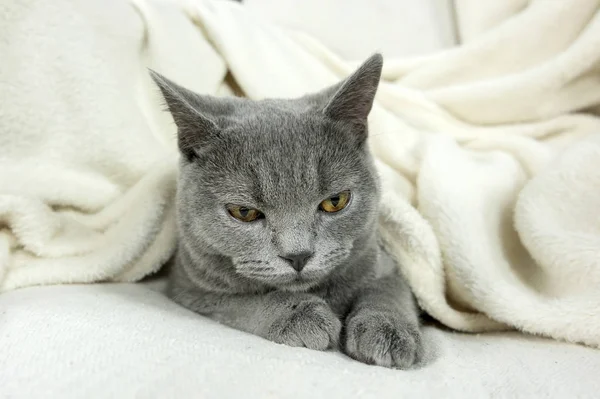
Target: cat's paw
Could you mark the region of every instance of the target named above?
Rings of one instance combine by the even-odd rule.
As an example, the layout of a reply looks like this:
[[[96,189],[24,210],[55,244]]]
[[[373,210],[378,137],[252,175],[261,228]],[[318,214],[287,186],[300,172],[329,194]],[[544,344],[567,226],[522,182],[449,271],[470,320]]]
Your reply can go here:
[[[337,346],[341,329],[341,322],[325,301],[317,297],[307,297],[299,299],[291,305],[290,310],[273,322],[267,333],[267,338],[275,342],[291,346],[302,347],[318,350],[324,350]]]
[[[363,311],[351,317],[347,322],[345,338],[345,352],[351,357],[364,363],[396,368],[406,369],[419,362],[423,353],[423,348],[421,334],[417,325],[403,320],[401,316],[390,312],[370,311]]]

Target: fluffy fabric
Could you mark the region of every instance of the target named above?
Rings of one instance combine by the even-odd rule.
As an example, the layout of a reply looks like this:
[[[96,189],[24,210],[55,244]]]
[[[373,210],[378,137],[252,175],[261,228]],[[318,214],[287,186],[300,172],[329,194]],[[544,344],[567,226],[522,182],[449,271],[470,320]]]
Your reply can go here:
[[[422,369],[403,371],[365,365],[335,352],[324,352],[278,345],[258,337],[226,327],[186,310],[140,284],[100,284],[92,286],[56,286],[29,288],[0,295],[0,313],[2,320],[0,331],[0,395],[4,398],[233,398],[263,399],[268,398],[343,398],[396,399],[400,397],[417,398],[596,398],[600,389],[600,359],[597,350],[513,333],[474,335],[448,332],[429,327],[425,327],[425,338],[436,342],[430,363]]]
[[[169,156],[170,131],[156,128],[144,111],[148,96],[140,92],[146,74],[140,50],[146,28],[129,4],[115,1],[105,7],[95,6],[90,2],[65,1],[49,2],[33,0],[21,2],[4,2],[0,7],[0,36],[7,39],[0,42],[0,148],[0,269],[2,290],[37,284],[138,279],[161,266],[171,253],[174,243],[173,203],[175,151]]]
[[[430,56],[388,61],[370,122],[371,143],[384,183],[384,212],[381,219],[382,233],[423,307],[437,319],[456,330],[477,331],[512,328],[600,347],[599,239],[600,119],[592,113],[600,108],[600,16],[598,0],[574,0],[568,3],[548,0],[516,1],[502,21],[490,17],[491,28],[470,23],[468,41],[462,46]],[[0,5],[0,37],[11,38],[0,43],[0,126],[2,149],[0,161],[0,250],[1,290],[59,282],[132,281],[156,270],[171,253],[174,241],[172,200],[175,168],[174,131],[146,74],[147,65],[183,85],[204,93],[231,94],[229,72],[243,93],[252,98],[297,96],[333,83],[353,69],[310,37],[284,33],[245,13],[237,3],[196,0],[178,4],[154,0],[137,0],[131,5],[115,0],[100,5],[92,1],[52,1],[29,0]]]

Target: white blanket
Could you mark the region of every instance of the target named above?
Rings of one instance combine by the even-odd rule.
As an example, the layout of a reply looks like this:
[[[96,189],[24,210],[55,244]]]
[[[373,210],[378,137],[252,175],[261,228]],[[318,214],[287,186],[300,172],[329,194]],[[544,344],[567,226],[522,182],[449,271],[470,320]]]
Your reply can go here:
[[[600,13],[598,0],[536,1],[460,47],[430,56],[404,60],[387,60],[385,74],[371,118],[371,145],[384,181],[382,233],[425,310],[449,327],[472,332],[511,328],[600,347],[600,190],[600,118],[580,111],[600,109]],[[307,36],[282,32],[250,16],[236,3],[192,0],[180,5],[157,0],[95,2],[91,0],[28,0],[0,5],[0,38],[0,60],[0,257],[1,291],[30,285],[72,282],[135,281],[156,270],[172,253],[175,241],[173,203],[176,162],[173,127],[145,70],[149,66],[187,87],[204,93],[229,94],[229,71],[245,95],[254,98],[295,96],[324,87],[346,75],[353,68]]]
[[[92,286],[48,286],[11,291],[0,296],[0,331],[0,397],[7,399],[57,398],[72,399],[140,398],[147,399],[181,398],[306,399],[384,399],[417,398],[472,399],[492,398],[597,399],[600,388],[600,357],[597,350],[513,333],[476,335],[455,333],[432,327],[424,328],[425,339],[436,342],[433,361],[419,370],[401,371],[366,365],[334,352],[323,352],[279,345],[249,334],[226,327],[181,308],[160,294],[147,289],[144,284],[97,284]]]

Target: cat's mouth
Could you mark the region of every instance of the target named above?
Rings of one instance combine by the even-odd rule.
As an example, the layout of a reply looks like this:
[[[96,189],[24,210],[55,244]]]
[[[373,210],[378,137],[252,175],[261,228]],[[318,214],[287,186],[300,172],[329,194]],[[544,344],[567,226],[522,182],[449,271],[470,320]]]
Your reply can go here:
[[[322,279],[312,278],[308,278],[299,273],[294,279],[284,284],[278,285],[278,288],[285,291],[289,291],[296,292],[305,291],[313,287],[319,283]]]
[[[287,265],[273,265],[269,262],[262,261],[254,260],[247,260],[235,262],[237,273],[247,278],[264,284],[273,288],[286,291],[299,292],[308,290],[318,285],[338,266],[338,262],[335,262],[347,252],[339,249],[326,255],[320,262],[319,267],[309,263],[303,270],[297,272]],[[324,265],[322,261],[326,261]]]
[[[333,268],[327,268],[329,269],[313,270],[306,272],[296,273],[295,275],[291,276],[284,282],[278,283],[278,288],[283,290],[296,292],[301,291],[305,291],[314,287],[318,285],[324,281],[330,273]]]
[[[268,278],[256,276],[252,276],[274,288],[286,291],[298,292],[307,290],[319,284],[323,279],[324,275],[321,273],[298,273],[275,276],[269,276]]]

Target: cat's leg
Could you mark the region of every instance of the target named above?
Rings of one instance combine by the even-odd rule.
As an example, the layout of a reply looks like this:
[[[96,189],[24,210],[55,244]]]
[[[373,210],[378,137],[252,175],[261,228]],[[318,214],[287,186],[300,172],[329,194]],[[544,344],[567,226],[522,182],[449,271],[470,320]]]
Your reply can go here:
[[[408,368],[420,360],[423,354],[423,344],[419,327],[419,312],[406,281],[395,271],[393,274],[372,281],[359,291],[358,295],[345,322],[345,337],[344,348],[346,353],[353,358],[365,363],[397,368]]]
[[[275,342],[292,346],[306,347],[311,349],[322,350],[337,346],[341,328],[341,323],[338,317],[324,300],[314,295],[302,293],[280,292],[273,292],[262,295],[232,295],[183,290],[172,295],[175,301],[195,312],[206,315],[212,318],[237,329],[252,333]]]

